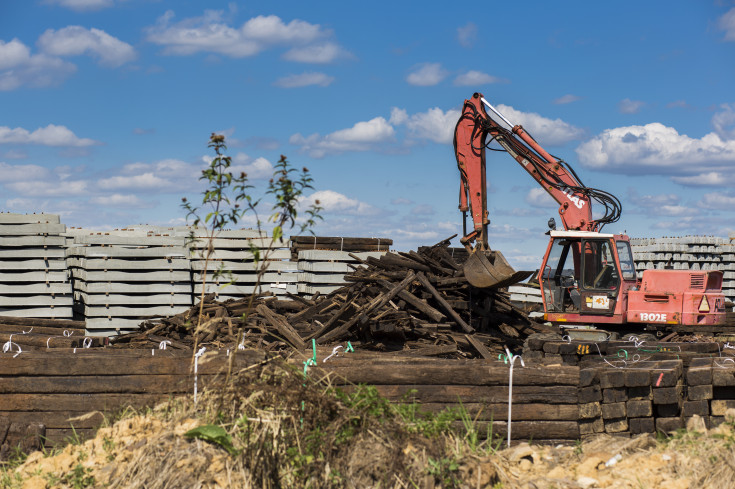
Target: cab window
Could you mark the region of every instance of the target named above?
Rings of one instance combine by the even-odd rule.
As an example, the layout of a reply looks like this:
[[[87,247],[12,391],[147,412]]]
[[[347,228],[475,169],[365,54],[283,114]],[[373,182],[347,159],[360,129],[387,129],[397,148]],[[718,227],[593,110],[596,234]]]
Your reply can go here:
[[[616,244],[623,280],[636,280],[636,275],[635,266],[631,249],[629,242],[625,241],[616,241]]]
[[[606,290],[617,289],[619,282],[619,275],[610,241],[606,240],[585,240],[583,243],[583,287],[587,289]]]

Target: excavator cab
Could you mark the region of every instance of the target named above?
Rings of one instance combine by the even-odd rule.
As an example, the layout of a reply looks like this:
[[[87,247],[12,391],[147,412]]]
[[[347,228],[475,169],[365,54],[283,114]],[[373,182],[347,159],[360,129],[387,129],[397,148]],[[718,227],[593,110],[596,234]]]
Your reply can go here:
[[[629,242],[625,236],[583,231],[550,231],[551,237],[539,276],[546,313],[579,315],[614,316],[622,313],[618,305],[625,297],[625,292],[636,284],[635,269]]]

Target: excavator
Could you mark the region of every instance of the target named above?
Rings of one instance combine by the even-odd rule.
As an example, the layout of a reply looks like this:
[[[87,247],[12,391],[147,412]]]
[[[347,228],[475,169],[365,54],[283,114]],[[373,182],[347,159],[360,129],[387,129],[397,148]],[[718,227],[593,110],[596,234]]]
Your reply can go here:
[[[463,236],[460,241],[470,253],[463,270],[471,286],[482,288],[501,288],[524,280],[536,272],[515,272],[500,251],[489,248],[486,169],[486,149],[508,153],[559,205],[558,212],[565,230],[557,230],[554,218],[549,220],[549,242],[538,272],[538,282],[541,290],[545,320],[565,328],[610,328],[622,330],[675,331],[712,331],[725,324],[725,297],[722,291],[723,272],[717,270],[703,271],[660,269],[643,271],[641,279],[637,277],[629,237],[624,234],[602,233],[603,226],[619,221],[622,208],[620,201],[608,192],[585,186],[569,164],[545,151],[521,125],[514,125],[479,93],[465,100],[454,134],[454,150],[461,179],[459,208],[463,215]],[[593,218],[592,202],[602,205],[602,217]],[[471,215],[473,229],[467,230],[467,212]]]

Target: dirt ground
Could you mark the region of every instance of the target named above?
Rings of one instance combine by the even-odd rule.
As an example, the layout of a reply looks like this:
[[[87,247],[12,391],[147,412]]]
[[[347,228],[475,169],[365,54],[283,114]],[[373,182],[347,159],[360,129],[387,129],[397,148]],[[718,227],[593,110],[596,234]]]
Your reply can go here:
[[[418,482],[418,487],[517,488],[658,488],[675,489],[732,487],[735,471],[732,443],[735,437],[731,423],[709,431],[693,430],[665,441],[658,441],[651,436],[640,436],[632,439],[603,437],[574,446],[545,447],[524,443],[484,457],[472,457],[460,462],[456,470],[457,481],[446,484],[429,476]],[[256,487],[235,466],[230,455],[220,447],[203,441],[184,438],[184,434],[201,423],[195,417],[165,423],[153,414],[134,416],[101,429],[94,439],[78,444],[71,444],[56,454],[32,453],[3,483],[3,487],[38,488],[65,487],[141,487],[151,488],[194,487],[209,488]],[[390,463],[386,449],[375,450],[375,445],[366,444],[355,452],[350,464],[367,466],[371,469],[385,470]],[[414,487],[402,480],[397,480],[389,487]],[[407,445],[402,450],[411,451],[411,446]]]

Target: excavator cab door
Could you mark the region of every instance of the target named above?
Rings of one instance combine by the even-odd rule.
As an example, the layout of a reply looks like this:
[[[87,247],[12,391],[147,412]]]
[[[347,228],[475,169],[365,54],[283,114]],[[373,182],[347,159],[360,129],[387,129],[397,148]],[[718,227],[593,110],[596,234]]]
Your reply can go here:
[[[580,266],[580,260],[581,240],[572,238],[552,238],[546,253],[539,277],[546,312],[560,313],[565,312],[579,312],[581,298],[578,285]]]
[[[580,310],[581,314],[604,315],[613,315],[615,307],[619,294],[621,281],[616,258],[616,249],[613,239],[583,239],[581,246],[581,282],[580,287],[581,305]]]

